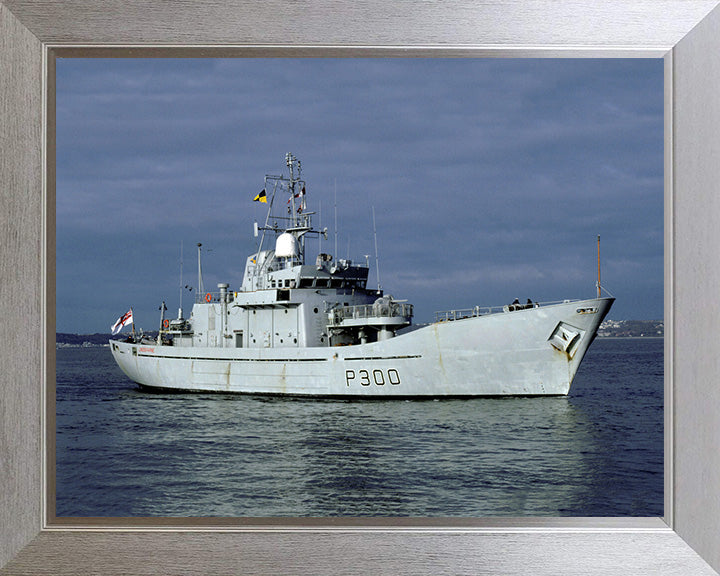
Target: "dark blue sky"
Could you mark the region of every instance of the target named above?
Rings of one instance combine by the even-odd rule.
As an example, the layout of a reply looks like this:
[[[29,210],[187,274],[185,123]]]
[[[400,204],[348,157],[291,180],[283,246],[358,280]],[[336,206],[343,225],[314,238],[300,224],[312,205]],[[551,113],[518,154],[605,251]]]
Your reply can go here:
[[[214,289],[219,281],[239,287],[246,256],[256,249],[252,222],[264,220],[264,206],[251,201],[263,186],[263,175],[283,171],[286,151],[302,160],[310,210],[322,210],[322,224],[331,230],[323,251],[333,252],[335,182],[337,186],[339,256],[363,262],[365,254],[374,255],[371,208],[375,206],[382,288],[415,304],[416,322],[430,321],[435,310],[506,304],[515,298],[547,301],[594,296],[596,275],[596,236],[602,235],[602,283],[617,298],[610,319],[660,319],[663,315],[663,60],[516,59],[59,59],[57,66],[57,330],[61,332],[103,332],[132,305],[137,328],[157,329],[162,299],[174,316],[179,303],[180,243],[184,245],[184,283],[196,284],[196,242],[204,243],[204,287]],[[311,239],[309,252],[313,262],[318,243]],[[371,285],[377,283],[371,257]],[[182,304],[189,315],[190,296]]]

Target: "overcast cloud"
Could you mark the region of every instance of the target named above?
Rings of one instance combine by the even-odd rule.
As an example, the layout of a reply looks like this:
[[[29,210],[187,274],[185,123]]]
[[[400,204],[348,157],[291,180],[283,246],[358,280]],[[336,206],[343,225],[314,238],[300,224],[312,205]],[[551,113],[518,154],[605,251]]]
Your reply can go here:
[[[180,244],[184,246],[184,284],[196,285],[196,242],[203,242],[204,285],[213,289],[219,281],[239,287],[246,256],[256,249],[252,222],[264,220],[264,206],[251,200],[262,188],[264,174],[283,171],[285,152],[293,152],[302,162],[310,209],[322,212],[322,225],[331,229],[322,251],[334,252],[334,194],[337,186],[339,256],[363,262],[371,254],[371,286],[376,284],[371,207],[376,211],[382,288],[415,304],[416,322],[431,321],[435,310],[505,304],[517,297],[545,301],[594,296],[596,275],[596,236],[602,235],[602,282],[617,299],[610,319],[661,319],[663,309],[663,60],[363,59],[183,59],[59,59],[57,67],[57,330],[61,332],[106,332],[118,316],[133,306],[137,327],[157,329],[162,299],[174,315],[180,300]],[[318,241],[308,240],[313,261]],[[192,298],[186,293],[183,304],[188,314]]]

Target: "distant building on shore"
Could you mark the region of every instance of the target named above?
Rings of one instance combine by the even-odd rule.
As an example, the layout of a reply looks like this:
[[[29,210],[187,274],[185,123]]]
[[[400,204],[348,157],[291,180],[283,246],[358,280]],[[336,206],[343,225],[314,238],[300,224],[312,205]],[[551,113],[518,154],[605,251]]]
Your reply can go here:
[[[600,326],[598,333],[598,337],[664,337],[664,322],[661,320],[610,320],[606,319]]]

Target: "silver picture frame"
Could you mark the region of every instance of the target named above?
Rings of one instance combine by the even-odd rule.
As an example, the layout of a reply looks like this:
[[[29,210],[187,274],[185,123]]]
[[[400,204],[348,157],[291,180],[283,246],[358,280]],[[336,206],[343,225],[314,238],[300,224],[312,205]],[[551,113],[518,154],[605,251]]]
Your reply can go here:
[[[307,0],[301,3],[211,0],[203,3],[124,0],[45,2],[0,0],[0,342],[0,574],[386,573],[577,574],[716,574],[720,561],[720,388],[715,385],[720,369],[720,340],[714,337],[718,308],[714,292],[720,278],[714,247],[719,246],[720,182],[720,9],[716,0],[645,0],[619,2],[492,0],[365,2]],[[139,55],[190,57],[220,56],[557,57],[649,57],[665,59],[665,513],[663,518],[379,519],[83,519],[67,522],[53,517],[54,407],[48,383],[54,381],[54,67],[56,58]]]

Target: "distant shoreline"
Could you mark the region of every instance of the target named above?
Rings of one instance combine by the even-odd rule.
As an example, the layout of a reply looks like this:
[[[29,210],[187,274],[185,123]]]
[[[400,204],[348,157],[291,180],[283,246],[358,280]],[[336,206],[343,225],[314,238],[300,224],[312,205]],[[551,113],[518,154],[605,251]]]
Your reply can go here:
[[[646,336],[642,335],[633,336],[635,335],[625,336],[613,336],[609,335],[603,336],[598,335],[597,338],[604,340],[626,339],[643,340],[649,340],[656,339],[663,340],[665,335],[650,335]]]
[[[603,339],[664,339],[664,327],[662,321],[613,321],[613,326],[601,326],[596,338]],[[87,334],[56,333],[56,348],[82,348],[109,347],[109,339],[120,339],[126,336],[126,333],[116,335],[99,333]],[[158,333],[145,333],[148,337],[155,338]]]

